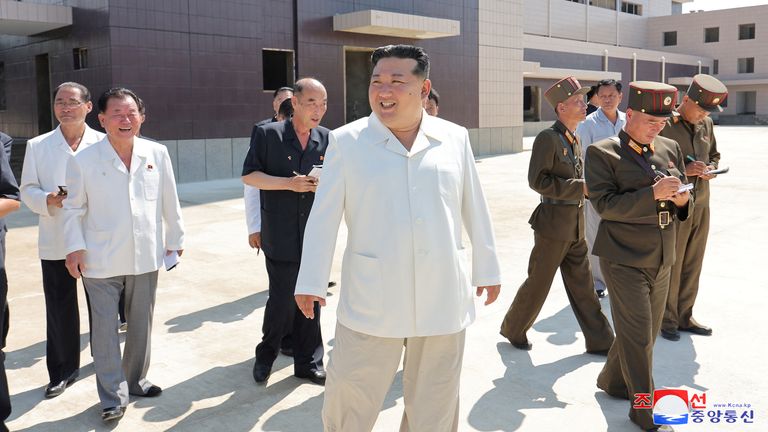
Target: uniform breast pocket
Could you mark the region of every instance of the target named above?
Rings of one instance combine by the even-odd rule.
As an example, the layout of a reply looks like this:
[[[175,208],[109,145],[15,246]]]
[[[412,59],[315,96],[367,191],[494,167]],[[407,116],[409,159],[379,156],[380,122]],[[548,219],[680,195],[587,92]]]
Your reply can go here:
[[[160,177],[159,172],[156,171],[152,172],[148,172],[144,174],[144,187],[145,199],[149,201],[153,201],[158,199],[159,192],[160,186]]]
[[[441,194],[445,199],[454,200],[458,200],[461,193],[462,173],[460,165],[455,161],[448,161],[444,162],[440,162],[435,165],[437,172],[437,177],[439,189]]]

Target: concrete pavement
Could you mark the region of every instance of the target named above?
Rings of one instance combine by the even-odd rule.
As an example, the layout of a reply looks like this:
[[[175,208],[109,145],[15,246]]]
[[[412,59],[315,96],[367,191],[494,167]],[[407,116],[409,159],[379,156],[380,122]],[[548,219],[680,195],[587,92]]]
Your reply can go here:
[[[321,431],[322,388],[293,377],[291,359],[279,356],[267,387],[256,386],[251,375],[254,347],[259,338],[267,285],[263,259],[247,246],[241,183],[238,179],[179,185],[188,234],[183,263],[170,273],[162,272],[158,290],[149,379],[165,389],[160,398],[133,400],[120,424],[109,428],[102,425],[88,343],[87,314],[81,290],[81,378],[60,397],[45,401],[45,314],[37,249],[36,219],[27,209],[9,217],[7,268],[10,288],[11,325],[6,358],[13,408],[9,428],[20,431],[78,431],[101,430],[130,431]],[[462,382],[460,431],[636,431],[626,416],[630,403],[608,397],[594,386],[604,358],[587,354],[559,276],[529,337],[534,346],[531,352],[516,351],[498,333],[500,321],[525,276],[533,235],[526,221],[539,198],[526,184],[529,151],[517,154],[483,158],[477,164],[493,216],[505,281],[499,301],[485,308],[478,299],[478,319],[468,330]],[[715,329],[712,338],[683,333],[680,342],[656,341],[654,373],[657,387],[679,387],[707,395],[707,410],[716,410],[714,403],[748,403],[754,411],[754,424],[705,421],[676,427],[679,431],[768,431],[768,377],[765,312],[768,308],[768,288],[764,260],[768,229],[768,196],[761,171],[768,162],[765,127],[721,127],[716,130],[723,164],[731,167],[731,172],[712,181],[712,227],[695,317]],[[375,431],[397,431],[404,404],[399,373],[382,409]],[[328,352],[332,349],[338,286],[323,312],[323,333]],[[342,228],[331,278],[338,281],[345,234]],[[610,317],[608,299],[601,303]]]

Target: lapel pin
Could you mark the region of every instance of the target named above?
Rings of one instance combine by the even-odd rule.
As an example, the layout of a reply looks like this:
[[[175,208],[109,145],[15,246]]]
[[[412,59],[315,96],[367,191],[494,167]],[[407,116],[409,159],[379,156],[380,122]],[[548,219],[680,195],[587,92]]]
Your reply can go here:
[[[292,156],[290,155],[286,158],[288,158],[288,160],[292,160]]]

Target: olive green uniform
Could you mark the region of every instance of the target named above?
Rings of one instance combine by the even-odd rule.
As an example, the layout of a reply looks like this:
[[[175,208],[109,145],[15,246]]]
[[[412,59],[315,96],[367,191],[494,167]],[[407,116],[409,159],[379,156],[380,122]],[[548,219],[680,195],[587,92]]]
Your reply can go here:
[[[673,332],[680,328],[689,328],[695,325],[691,321],[693,308],[697,295],[709,229],[710,217],[709,201],[710,191],[709,181],[695,177],[690,179],[695,185],[693,192],[696,202],[696,212],[678,225],[676,245],[676,260],[671,272],[670,285],[662,329]],[[713,120],[708,117],[694,125],[687,122],[678,114],[674,113],[661,133],[662,136],[675,140],[680,146],[685,157],[690,156],[696,160],[704,162],[717,168],[720,158],[713,129]]]
[[[583,211],[584,195],[583,163],[580,145],[574,135],[558,120],[553,126],[541,132],[534,141],[529,167],[528,178],[530,187],[541,195],[541,202],[534,211],[529,221],[534,231],[534,246],[530,256],[527,279],[520,287],[501,325],[501,334],[515,344],[528,344],[526,332],[530,329],[538,315],[547,296],[556,271],[560,269],[569,301],[586,340],[586,349],[591,352],[606,351],[611,345],[614,338],[609,322],[603,313],[595,292],[587,255],[587,247],[584,237],[584,215]]]
[[[685,176],[681,169],[685,158],[676,142],[659,136],[647,145],[635,144],[623,130],[617,138],[610,138],[591,145],[587,151],[586,180],[590,194],[590,201],[602,218],[592,252],[599,257],[609,291],[613,320],[616,331],[616,339],[609,352],[606,363],[597,380],[597,386],[613,396],[632,400],[637,393],[653,393],[652,360],[653,346],[661,325],[668,290],[670,271],[675,259],[675,246],[676,220],[687,219],[691,204],[679,209],[670,201],[655,201],[652,187],[655,180],[636,158],[642,158],[648,167],[664,174],[679,177],[685,184]],[[629,418],[645,429],[654,427],[652,410],[630,409]],[[661,229],[659,212],[669,211],[670,224]]]

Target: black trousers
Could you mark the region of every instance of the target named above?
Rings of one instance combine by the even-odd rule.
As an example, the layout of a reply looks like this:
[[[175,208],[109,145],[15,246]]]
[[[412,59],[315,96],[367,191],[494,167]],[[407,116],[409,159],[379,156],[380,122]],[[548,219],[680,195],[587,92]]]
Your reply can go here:
[[[263,334],[262,340],[257,346],[255,352],[256,362],[263,365],[271,366],[276,358],[284,336],[291,333],[294,357],[294,373],[298,374],[307,372],[312,369],[322,369],[323,365],[322,359],[324,350],[322,340],[320,325],[320,306],[315,303],[315,316],[311,320],[304,317],[295,302],[294,294],[299,268],[299,262],[278,261],[265,257],[266,267],[269,279],[269,297],[266,303],[262,330]]]
[[[9,322],[9,312],[7,302],[7,297],[8,289],[6,273],[4,266],[0,267],[0,307],[2,307],[2,312],[0,312],[0,331],[2,331],[2,340],[0,340],[0,431],[9,431],[5,425],[5,420],[11,415],[11,404],[8,384],[6,372],[4,364],[5,358],[5,353],[1,350],[5,347],[6,337],[8,332]]]
[[[46,327],[47,331],[46,352],[46,360],[50,383],[57,383],[66,379],[79,370],[80,360],[80,343],[79,338],[80,328],[76,278],[72,278],[65,266],[65,260],[41,260],[46,308]]]

